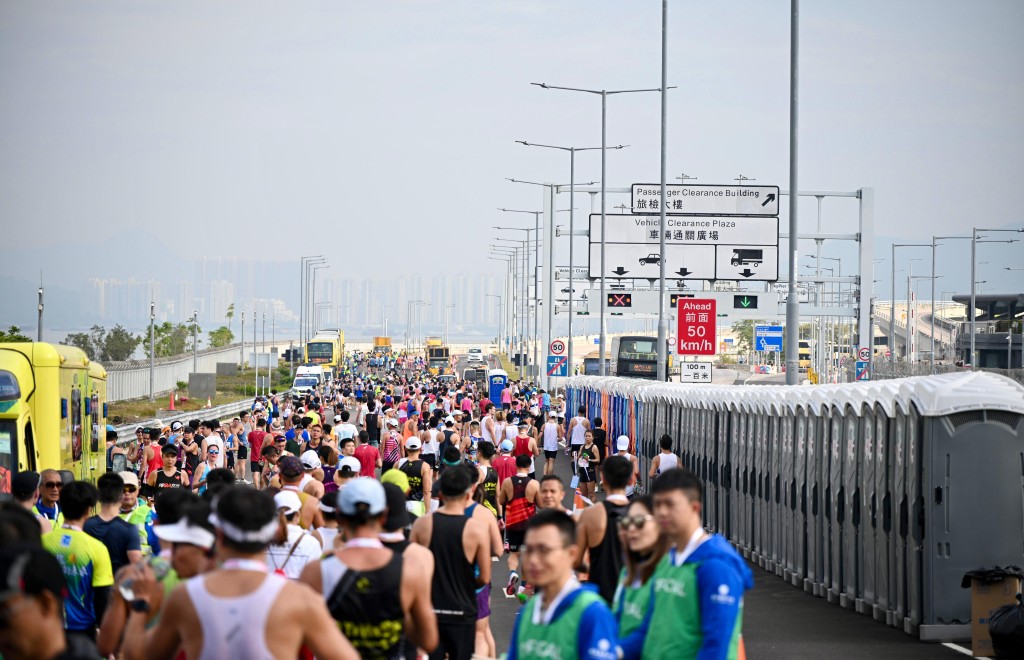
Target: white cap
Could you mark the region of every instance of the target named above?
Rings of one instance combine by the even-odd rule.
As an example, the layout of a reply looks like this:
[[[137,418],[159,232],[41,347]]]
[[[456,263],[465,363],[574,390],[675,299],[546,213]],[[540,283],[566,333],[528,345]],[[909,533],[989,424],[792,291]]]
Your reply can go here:
[[[358,505],[367,505],[369,515],[374,516],[381,514],[386,508],[386,495],[382,484],[374,478],[362,477],[347,483],[338,496],[338,506],[345,515],[355,515],[358,511]]]
[[[397,426],[399,425],[398,420],[397,420],[393,418],[389,418],[386,422],[388,426]]]
[[[453,423],[456,421],[452,415],[447,415],[444,420],[446,424],[450,422]]]
[[[279,491],[274,497],[275,505],[277,509],[284,509],[286,515],[290,515],[301,510],[302,506],[301,500],[296,492],[288,490],[286,491]]]
[[[422,444],[419,438],[415,436],[411,436],[411,437],[407,439],[405,445],[407,450],[417,450],[421,448]]]
[[[630,443],[630,439],[625,435],[620,435],[616,440],[616,447],[617,451],[628,451]]]
[[[300,456],[300,460],[302,463],[305,470],[314,470],[321,467],[322,464],[318,455],[315,450],[308,450]]]
[[[353,456],[345,456],[339,461],[338,470],[342,472],[346,467],[358,474],[361,470],[361,462]]]
[[[335,415],[333,418],[334,422],[341,422],[342,420],[341,416],[339,415]]]
[[[187,518],[182,518],[177,523],[169,525],[155,525],[152,530],[160,540],[175,543],[191,544],[207,550],[213,547],[215,540],[215,535],[203,527],[189,525]]]

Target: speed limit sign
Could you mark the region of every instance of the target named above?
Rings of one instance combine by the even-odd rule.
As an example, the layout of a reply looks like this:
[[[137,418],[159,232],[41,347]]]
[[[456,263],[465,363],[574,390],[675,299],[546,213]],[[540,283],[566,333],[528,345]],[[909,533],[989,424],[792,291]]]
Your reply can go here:
[[[870,357],[870,349],[866,347],[859,348],[858,354],[860,361],[868,361]]]
[[[556,355],[560,355],[564,353],[566,348],[564,342],[556,339],[557,340],[552,341],[549,347],[551,354]]]

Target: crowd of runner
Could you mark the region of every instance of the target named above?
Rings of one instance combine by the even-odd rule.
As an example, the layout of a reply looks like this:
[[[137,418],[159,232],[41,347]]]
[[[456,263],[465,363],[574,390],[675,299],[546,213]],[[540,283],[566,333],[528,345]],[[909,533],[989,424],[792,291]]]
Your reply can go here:
[[[701,526],[702,484],[676,457],[666,436],[648,474],[641,476],[630,437],[608,437],[603,423],[584,408],[567,412],[564,399],[522,381],[509,383],[493,402],[482,385],[430,376],[413,360],[380,362],[357,356],[336,378],[301,396],[274,392],[229,421],[209,420],[141,428],[126,447],[108,429],[107,470],[96,482],[65,481],[57,470],[18,473],[11,482],[15,501],[0,507],[0,651],[4,658],[455,658],[651,658],[741,658],[742,597],[753,576],[725,539],[707,534]],[[491,599],[504,597],[521,601],[509,649],[497,649],[490,622]],[[507,554],[504,587],[491,594],[492,573]],[[570,484],[555,472],[559,460],[572,464]]]

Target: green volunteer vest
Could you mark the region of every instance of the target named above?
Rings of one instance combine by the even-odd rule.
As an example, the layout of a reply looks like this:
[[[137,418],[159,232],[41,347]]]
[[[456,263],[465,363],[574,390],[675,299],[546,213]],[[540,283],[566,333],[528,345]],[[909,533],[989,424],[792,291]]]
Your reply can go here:
[[[567,610],[547,625],[542,624],[538,625],[532,622],[533,613],[540,599],[536,597],[531,598],[521,612],[517,635],[515,641],[518,657],[523,658],[543,658],[547,660],[575,660],[580,657],[578,646],[578,631],[583,612],[592,604],[601,600],[601,596],[591,590],[582,590]]]
[[[696,659],[703,640],[700,613],[700,600],[697,584],[697,562],[685,563],[681,566],[673,566],[670,555],[665,555],[654,573],[654,597],[653,612],[642,654],[642,658],[670,658],[681,660]],[[728,660],[736,660],[742,619],[742,604],[732,633],[728,655]]]
[[[620,639],[625,637],[640,627],[646,615],[649,606],[652,586],[650,582],[637,587],[626,584],[626,572],[623,568],[620,577],[619,586],[616,592],[612,608],[618,623]]]
[[[152,549],[149,544],[148,535],[145,526],[151,512],[150,508],[147,504],[139,503],[134,510],[129,513],[119,513],[119,517],[136,527],[140,537],[141,550],[144,557],[152,554]]]

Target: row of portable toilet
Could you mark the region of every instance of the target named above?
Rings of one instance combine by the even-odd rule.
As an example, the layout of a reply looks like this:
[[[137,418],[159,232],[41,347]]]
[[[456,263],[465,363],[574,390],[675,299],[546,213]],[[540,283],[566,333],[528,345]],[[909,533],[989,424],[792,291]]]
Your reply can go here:
[[[965,572],[989,565],[1024,565],[1024,501],[1019,493],[1024,473],[1024,387],[1004,377],[981,373],[965,373],[867,383],[811,387],[753,387],[664,384],[629,379],[578,377],[568,381],[568,400],[587,406],[588,417],[609,417],[610,433],[631,435],[645,476],[662,435],[668,434],[684,466],[698,473],[705,486],[703,514],[706,527],[729,538],[747,558],[805,590],[926,639],[969,638],[970,594],[959,586]]]

